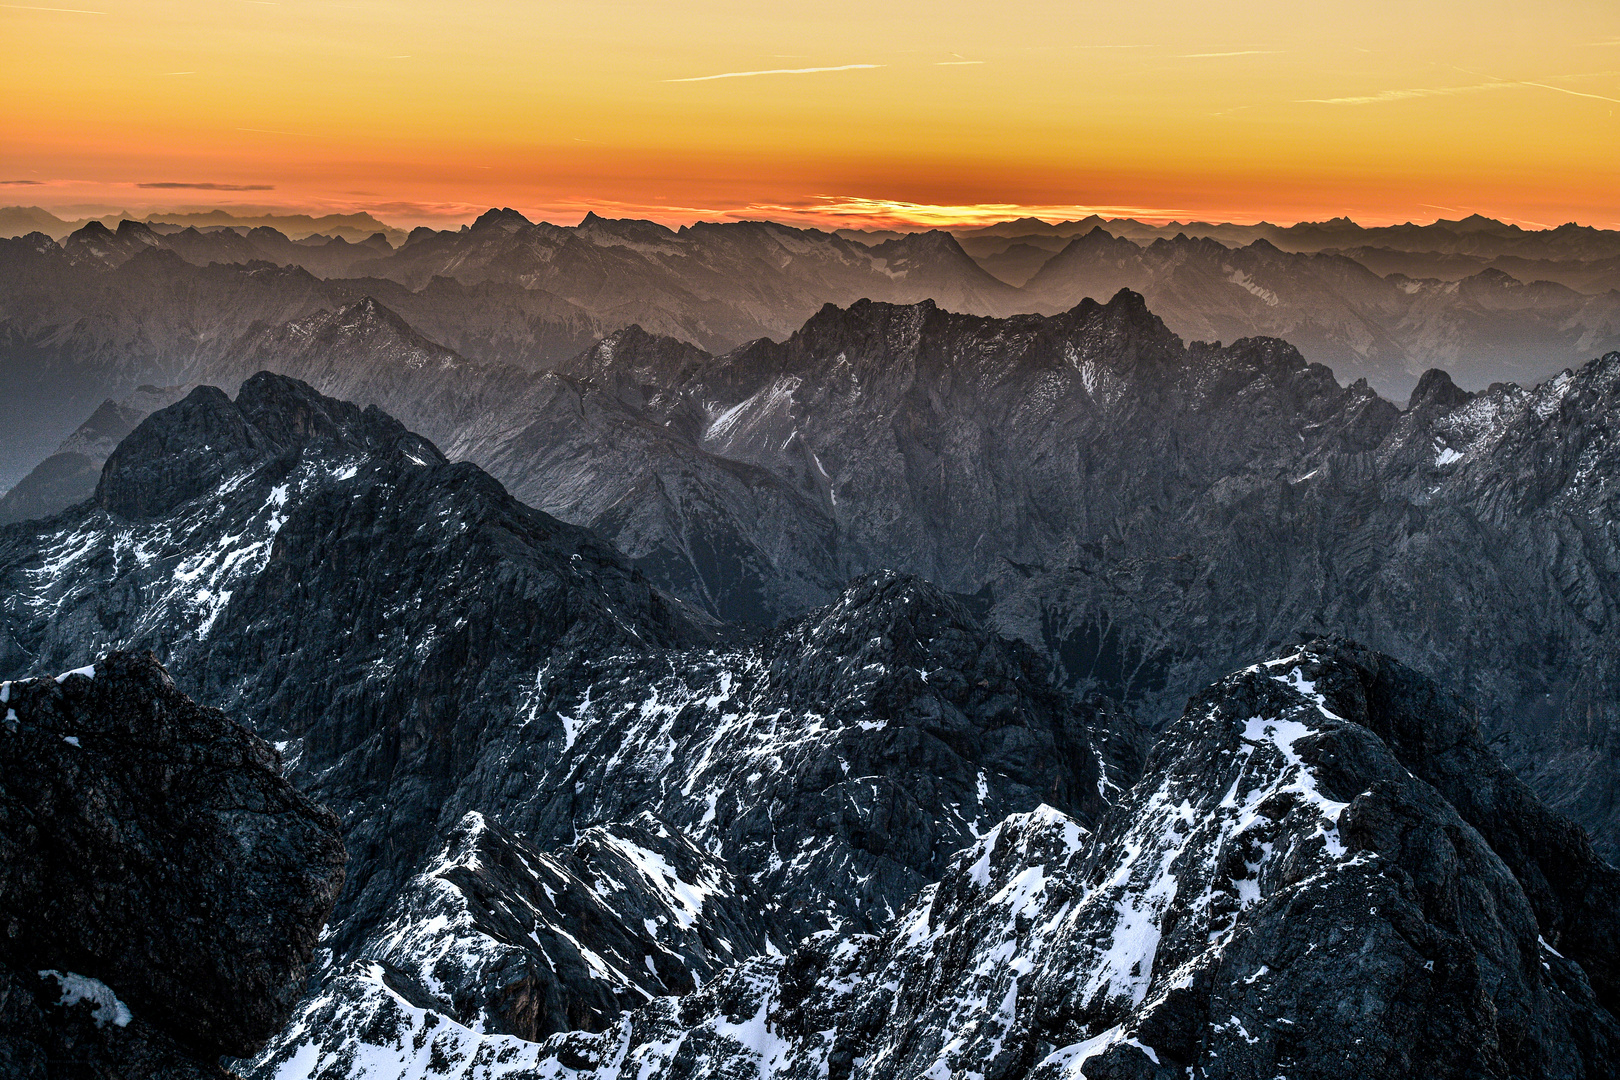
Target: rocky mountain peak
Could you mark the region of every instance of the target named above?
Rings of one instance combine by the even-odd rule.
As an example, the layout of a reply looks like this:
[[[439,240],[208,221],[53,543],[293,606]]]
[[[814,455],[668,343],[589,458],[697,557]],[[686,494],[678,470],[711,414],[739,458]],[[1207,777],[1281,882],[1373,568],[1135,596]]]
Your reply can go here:
[[[121,238],[138,238],[144,242],[155,243],[158,234],[146,223],[126,218],[118,221],[116,235]],[[196,229],[190,228],[191,233],[196,234]]]
[[[333,312],[324,332],[330,334],[365,335],[388,334],[413,345],[427,340],[395,312],[371,296],[365,296]]]
[[[479,216],[471,226],[473,231],[480,231],[488,229],[500,229],[509,233],[529,228],[533,223],[521,213],[511,208],[491,208]]]
[[[1084,356],[1106,358],[1111,367],[1146,375],[1157,369],[1175,369],[1182,366],[1183,343],[1147,305],[1143,295],[1133,290],[1122,287],[1104,304],[1088,297],[1056,319],[1058,326],[1074,341],[1076,349]]]
[[[161,516],[218,484],[225,477],[269,457],[300,450],[313,442],[366,454],[388,450],[426,462],[447,460],[436,448],[379,411],[324,397],[304,382],[263,371],[245,382],[235,402],[215,387],[198,387],[181,401],[146,418],[108,457],[95,497],[100,506],[118,517],[141,519]]]
[[[711,359],[708,354],[688,343],[672,337],[648,333],[637,323],[605,336],[583,353],[558,366],[558,372],[575,378],[594,380],[609,388],[621,391],[642,391],[646,396],[680,387],[690,375]],[[635,393],[634,398],[638,405],[643,399],[643,393]]]
[[[1475,395],[1456,386],[1446,371],[1432,368],[1423,373],[1407,404],[1407,410],[1428,406],[1443,412],[1448,412],[1472,401]]]

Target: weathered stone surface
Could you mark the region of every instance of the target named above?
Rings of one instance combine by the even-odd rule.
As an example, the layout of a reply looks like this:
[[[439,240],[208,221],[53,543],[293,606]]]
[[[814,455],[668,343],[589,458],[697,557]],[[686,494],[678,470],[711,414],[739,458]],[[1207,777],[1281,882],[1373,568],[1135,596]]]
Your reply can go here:
[[[17,1061],[84,1060],[108,1076],[164,1075],[170,1061],[252,1055],[285,1024],[305,988],[305,970],[344,881],[344,854],[336,818],[283,780],[277,752],[217,710],[200,707],[180,692],[152,656],[113,652],[82,671],[0,685],[0,959],[8,972],[4,1008],[12,1012],[5,1051]],[[87,978],[104,1000],[94,1008],[58,1002]],[[207,1064],[195,1064],[196,1075],[211,1075]]]
[[[1587,977],[1611,946],[1610,912],[1545,915],[1532,900],[1539,875],[1507,849],[1507,859],[1422,774],[1486,785],[1508,774],[1500,762],[1457,750],[1477,743],[1479,733],[1457,701],[1407,668],[1342,641],[1321,641],[1227,678],[1194,699],[1153,750],[1144,777],[1092,832],[1050,807],[1010,817],[962,855],[879,936],[816,935],[786,960],[751,960],[692,996],[656,1001],[602,1034],[555,1036],[527,1060],[471,1059],[475,1077],[548,1077],[559,1064],[593,1077],[880,1078],[981,1075],[989,1080],[1232,1078],[1607,1077],[1620,1067],[1620,1026]],[[1553,820],[1531,799],[1496,837]],[[1580,927],[1567,953],[1544,937],[1558,918]],[[1573,869],[1602,878],[1616,873],[1586,854]],[[1360,706],[1353,720],[1333,712],[1339,703]],[[1398,753],[1377,732],[1401,732]]]

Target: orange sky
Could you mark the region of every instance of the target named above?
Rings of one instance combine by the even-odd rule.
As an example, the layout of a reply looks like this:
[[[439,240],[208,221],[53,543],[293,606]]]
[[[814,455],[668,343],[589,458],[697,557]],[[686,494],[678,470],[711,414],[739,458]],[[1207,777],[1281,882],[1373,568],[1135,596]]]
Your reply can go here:
[[[586,210],[675,222],[743,216],[854,224],[1127,214],[1152,218],[1300,221],[1345,213],[1370,224],[1483,212],[1527,224],[1620,224],[1620,3],[1609,0],[1362,0],[1352,3],[1037,0],[1003,6],[968,0],[877,2],[400,0],[37,0],[0,7],[0,201],[80,214],[90,207],[147,210],[226,205],[317,212],[366,209],[398,225],[466,220],[489,205],[512,205],[538,218],[572,222]]]

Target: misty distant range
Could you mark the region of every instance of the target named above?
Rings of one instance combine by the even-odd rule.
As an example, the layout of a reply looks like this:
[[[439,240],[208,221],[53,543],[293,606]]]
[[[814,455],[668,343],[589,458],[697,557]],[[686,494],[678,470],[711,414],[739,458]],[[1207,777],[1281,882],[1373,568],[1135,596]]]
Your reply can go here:
[[[946,309],[975,315],[1054,314],[1130,287],[1184,340],[1229,341],[1258,334],[1285,338],[1347,382],[1363,377],[1383,395],[1402,401],[1425,369],[1441,366],[1469,390],[1498,381],[1533,382],[1611,349],[1620,341],[1620,233],[1574,225],[1536,232],[1480,216],[1431,224],[1365,228],[1345,218],[1288,226],[1142,222],[1094,217],[1054,224],[1031,218],[948,232],[819,231],[766,222],[705,223],[673,230],[653,222],[587,217],[575,227],[530,222],[515,210],[493,210],[459,230],[397,230],[368,215],[236,217],[222,211],[64,221],[41,209],[0,208],[0,236],[37,239],[6,251],[4,273],[16,274],[51,241],[59,264],[53,302],[40,300],[38,287],[11,291],[0,312],[8,338],[53,350],[71,317],[127,323],[122,331],[99,325],[96,346],[121,352],[116,365],[150,367],[149,381],[173,382],[235,345],[236,319],[203,315],[213,296],[229,289],[230,269],[200,275],[180,268],[292,266],[319,280],[288,283],[254,318],[279,323],[372,294],[429,337],[475,361],[548,369],[602,335],[633,323],[719,353],[758,337],[784,338],[826,302],[934,300]],[[176,315],[155,290],[190,272],[199,324],[181,343],[164,339]],[[136,262],[133,282],[101,277],[147,252],[177,254],[176,263]],[[83,290],[119,300],[117,315],[83,309]],[[457,290],[477,290],[478,304],[466,304]]]

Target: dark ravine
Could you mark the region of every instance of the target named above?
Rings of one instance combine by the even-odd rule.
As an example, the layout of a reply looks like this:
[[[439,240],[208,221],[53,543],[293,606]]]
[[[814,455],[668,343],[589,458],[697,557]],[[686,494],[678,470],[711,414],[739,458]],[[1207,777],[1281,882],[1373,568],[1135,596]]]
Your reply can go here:
[[[249,1057],[282,1029],[305,989],[305,970],[344,881],[344,854],[335,817],[283,780],[276,751],[217,710],[200,707],[181,693],[151,655],[112,652],[81,671],[0,685],[0,893],[0,1070],[17,1078],[221,1077],[220,1056]]]

